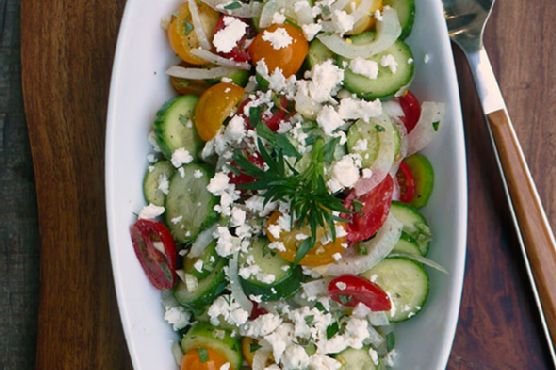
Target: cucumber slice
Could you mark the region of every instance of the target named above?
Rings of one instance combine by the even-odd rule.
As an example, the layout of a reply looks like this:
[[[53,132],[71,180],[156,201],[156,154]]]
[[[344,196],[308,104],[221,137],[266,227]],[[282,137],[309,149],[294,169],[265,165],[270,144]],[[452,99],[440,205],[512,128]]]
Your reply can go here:
[[[427,272],[422,265],[411,260],[403,258],[389,258],[382,261],[370,270],[362,274],[367,278],[376,282],[382,289],[388,293],[392,301],[393,308],[388,315],[391,322],[399,322],[407,320],[416,315],[425,305],[429,289],[429,280]]]
[[[377,364],[375,364],[369,353],[369,347],[364,347],[360,349],[356,349],[350,347],[345,350],[336,356],[336,360],[343,364],[340,370],[375,370],[379,368]]]
[[[247,279],[240,277],[241,284],[246,294],[261,295],[262,301],[271,301],[289,297],[295,293],[300,287],[302,272],[300,266],[291,264],[283,259],[275,252],[268,248],[268,240],[261,238],[257,238],[252,244],[248,252],[240,255],[239,261],[240,273],[242,267],[254,265],[260,267],[262,276],[274,276],[274,280],[270,283],[259,280],[256,276],[252,275]]]
[[[344,85],[346,89],[364,99],[370,100],[375,99],[386,99],[395,95],[401,88],[410,84],[414,75],[414,63],[409,61],[413,59],[411,50],[407,44],[401,40],[397,40],[390,48],[367,59],[373,61],[379,64],[378,71],[378,77],[375,79],[370,79],[358,74],[354,73],[350,68],[346,68],[344,74]],[[374,39],[374,33],[365,33],[351,38],[354,45],[368,43]],[[382,58],[391,55],[398,66],[394,73],[389,67],[382,67],[380,64]],[[344,61],[350,63],[348,59],[340,59],[342,63]]]
[[[143,183],[143,190],[146,201],[158,206],[164,206],[166,197],[166,194],[161,190],[161,186],[165,182],[169,184],[169,181],[175,172],[175,169],[171,163],[167,161],[160,161],[149,167],[149,169],[145,175]]]
[[[203,278],[209,275],[214,271],[215,267],[219,264],[222,259],[216,252],[216,242],[213,242],[208,245],[202,255],[198,258],[190,258],[186,256],[183,259],[183,269],[186,274],[190,274],[199,278]],[[200,267],[198,270],[198,265]]]
[[[198,97],[193,95],[186,95],[174,98],[164,104],[157,114],[153,126],[156,136],[156,141],[166,158],[170,160],[173,152],[177,149],[182,148],[186,149],[194,159],[198,159],[198,154],[202,147],[202,143],[191,120],[193,115],[194,109],[198,101]]]
[[[243,360],[241,350],[241,338],[239,335],[233,336],[231,331],[217,327],[205,322],[199,322],[191,327],[191,329],[181,338],[181,347],[183,354],[191,350],[209,348],[217,351],[226,357],[230,364],[230,370],[240,370]],[[221,332],[217,336],[216,331]]]
[[[362,168],[370,168],[377,159],[380,149],[383,134],[392,132],[394,151],[396,145],[395,130],[391,121],[387,116],[373,117],[367,122],[361,119],[355,122],[348,130],[346,144],[349,153],[355,153],[360,155],[362,159]]]
[[[415,4],[414,0],[383,0],[383,5],[386,6],[387,5],[392,7],[397,12],[399,21],[402,29],[402,34],[398,37],[401,39],[405,39],[411,32],[413,26],[415,15]]]
[[[423,154],[414,154],[404,159],[404,162],[408,165],[415,180],[416,191],[414,200],[410,204],[417,208],[422,208],[427,204],[433,190],[434,182],[434,170],[429,160]]]
[[[225,289],[227,285],[227,282],[224,270],[225,260],[222,259],[215,265],[212,273],[205,277],[198,280],[198,285],[196,289],[192,291],[188,291],[186,284],[180,279],[173,291],[175,299],[183,306],[195,310],[199,310],[213,303],[217,296],[221,294]]]
[[[414,239],[419,247],[420,252],[422,256],[426,256],[429,248],[429,244],[432,236],[430,228],[424,216],[415,208],[397,201],[393,201],[391,208],[391,211],[398,221],[399,220],[403,225],[402,230]]]
[[[308,69],[312,69],[316,65],[320,64],[330,59],[334,59],[334,53],[330,50],[319,40],[315,38],[311,41],[306,61],[307,61],[307,65]]]
[[[211,225],[218,219],[218,215],[214,210],[214,206],[217,202],[217,198],[206,189],[213,174],[212,170],[206,165],[202,164],[190,163],[180,168],[170,180],[168,195],[166,197],[166,213],[165,211],[166,222],[175,240],[181,243],[185,243],[194,240],[200,231],[207,226]],[[198,177],[199,173],[203,175]]]
[[[421,252],[417,243],[410,235],[402,231],[400,239],[393,248],[392,253],[405,253],[411,255],[421,256]]]

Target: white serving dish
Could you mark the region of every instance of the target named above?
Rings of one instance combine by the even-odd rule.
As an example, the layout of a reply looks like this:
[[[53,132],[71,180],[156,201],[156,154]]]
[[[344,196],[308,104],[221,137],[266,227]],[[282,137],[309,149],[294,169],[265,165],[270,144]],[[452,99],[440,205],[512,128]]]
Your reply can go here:
[[[181,0],[128,0],[121,24],[113,70],[106,134],[106,201],[109,238],[116,290],[121,319],[134,368],[138,370],[175,370],[176,366],[170,347],[176,336],[164,320],[159,291],[151,287],[134,254],[129,234],[129,227],[135,220],[135,213],[143,207],[142,181],[147,165],[146,157],[150,147],[147,138],[149,127],[158,108],[173,94],[164,70],[177,61],[170,50],[160,21],[176,9]],[[456,73],[440,0],[419,0],[417,4],[417,18],[409,42],[412,46],[417,72],[412,89],[420,99],[446,102],[447,112],[444,126],[439,135],[426,151],[433,164],[436,174],[435,190],[425,213],[430,221],[434,236],[429,257],[440,263],[450,272],[448,276],[431,270],[431,287],[428,305],[414,320],[398,325],[396,330],[397,368],[407,370],[440,370],[446,367],[457,323],[464,268],[467,212],[467,192],[464,141]]]

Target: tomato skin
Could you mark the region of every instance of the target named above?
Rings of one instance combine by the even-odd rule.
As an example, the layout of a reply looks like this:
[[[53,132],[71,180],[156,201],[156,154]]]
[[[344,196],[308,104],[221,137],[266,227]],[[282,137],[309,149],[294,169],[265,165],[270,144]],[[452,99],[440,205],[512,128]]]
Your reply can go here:
[[[404,117],[400,117],[406,128],[408,133],[412,131],[416,125],[420,117],[421,113],[421,107],[420,103],[416,97],[408,90],[404,95],[398,98],[398,101],[404,113]]]
[[[298,263],[306,266],[318,266],[328,264],[335,261],[333,256],[337,253],[342,254],[345,250],[343,245],[346,241],[346,237],[337,237],[336,240],[323,245],[320,241],[325,235],[325,229],[319,226],[316,233],[317,237],[317,241],[313,247]],[[278,239],[269,231],[268,226],[277,224],[281,212],[275,211],[269,217],[264,231],[268,239],[272,242],[282,242],[287,250],[277,252],[282,258],[290,262],[294,262],[296,258],[297,247],[303,242],[296,239],[296,235],[301,234],[310,235],[311,231],[309,226],[298,228],[294,228],[290,231],[282,230]]]
[[[398,184],[400,193],[399,198],[400,201],[406,203],[411,203],[415,197],[416,191],[416,186],[414,177],[408,164],[402,161],[396,174],[396,180]]]
[[[177,261],[177,255],[176,246],[169,230],[162,223],[144,219],[139,219],[130,229],[133,247],[136,255],[151,284],[156,288],[161,290],[170,289],[174,286],[176,279],[175,273]],[[164,248],[164,254],[154,246],[155,242],[161,243]]]
[[[227,52],[221,52],[217,51],[217,54],[225,58],[231,59],[237,62],[250,62],[250,56],[246,49],[246,45],[248,38],[252,37],[254,32],[253,28],[245,22],[239,18],[237,18],[248,25],[246,32],[242,39],[238,41],[236,45],[231,51]],[[235,18],[227,15],[221,15],[215,27],[214,34],[221,30],[225,28],[224,18]]]
[[[233,83],[220,82],[207,89],[200,97],[196,107],[194,121],[197,132],[202,140],[208,141],[216,135],[222,126],[225,120],[234,110],[238,103],[242,101],[245,92],[243,88]]]
[[[199,352],[200,348],[195,348],[190,350],[184,354],[182,358],[181,365],[181,370],[218,370],[225,364],[229,362],[225,355],[214,349],[205,346],[202,350],[206,350],[207,358],[204,362],[201,358]]]
[[[274,24],[258,34],[254,39],[248,49],[253,64],[255,65],[263,59],[268,68],[269,73],[273,73],[276,68],[280,68],[283,75],[287,78],[296,73],[302,65],[309,50],[309,45],[302,31],[298,28],[288,23],[280,25]],[[283,28],[289,34],[292,39],[291,45],[275,50],[270,42],[263,39],[263,35],[267,32],[271,33]]]
[[[392,305],[389,296],[376,284],[362,277],[355,275],[343,275],[334,278],[329,283],[328,288],[328,292],[331,299],[347,307],[354,307],[361,303],[368,307],[371,311],[386,311],[391,309]]]
[[[394,182],[391,176],[387,175],[383,181],[373,189],[360,197],[356,197],[354,189],[345,197],[344,205],[346,209],[353,209],[353,202],[356,200],[363,204],[361,210],[342,216],[350,221],[346,227],[347,235],[347,239],[350,244],[371,238],[383,225],[388,215],[392,201],[394,188]]]
[[[167,36],[171,47],[178,56],[184,61],[193,65],[206,65],[208,62],[192,54],[191,51],[199,47],[199,43],[196,32],[192,29],[186,29],[186,23],[192,27],[192,17],[187,2],[180,6],[177,12],[177,16],[173,17],[167,29]],[[199,13],[205,34],[210,38],[212,37],[212,32],[219,18],[219,13],[214,10],[202,2],[198,2]]]

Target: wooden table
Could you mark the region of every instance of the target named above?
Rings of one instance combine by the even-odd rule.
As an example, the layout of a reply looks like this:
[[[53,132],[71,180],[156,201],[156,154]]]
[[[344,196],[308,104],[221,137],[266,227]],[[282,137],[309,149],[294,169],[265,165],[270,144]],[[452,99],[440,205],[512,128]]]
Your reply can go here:
[[[41,242],[40,291],[36,360],[36,369],[125,369],[131,367],[117,312],[108,250],[104,212],[103,161],[105,118],[113,53],[124,1],[46,0],[40,1],[22,0],[22,73],[25,108],[33,157]],[[470,74],[461,53],[455,51],[455,57],[460,79],[460,91],[463,104],[469,169],[469,229],[467,266],[460,321],[448,369],[553,369],[550,363],[502,188]],[[552,18],[556,13],[556,2],[552,0],[523,1],[506,0],[500,2],[487,29],[486,44],[520,138],[553,227],[556,223],[556,147],[553,143],[556,138],[556,49],[553,44],[556,25]],[[33,331],[25,342],[16,329],[11,334],[28,348],[33,346]],[[7,359],[1,368],[22,369]],[[26,270],[24,279],[34,275]]]

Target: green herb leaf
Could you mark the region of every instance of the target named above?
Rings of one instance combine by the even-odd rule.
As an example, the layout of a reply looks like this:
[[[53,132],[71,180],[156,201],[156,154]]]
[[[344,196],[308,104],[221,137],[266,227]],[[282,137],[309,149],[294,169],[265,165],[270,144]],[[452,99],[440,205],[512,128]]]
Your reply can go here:
[[[187,116],[183,114],[180,114],[179,117],[179,121],[182,125],[186,126],[191,123],[190,118]]]
[[[206,348],[198,348],[198,355],[201,362],[204,363],[208,361],[209,360],[209,356],[208,352]]]
[[[190,22],[186,21],[184,21],[183,24],[184,30],[184,34],[187,35],[191,32],[193,31],[194,27]]]
[[[432,123],[432,128],[433,126],[434,131],[438,131],[440,125],[440,121],[436,121]]]
[[[332,337],[338,333],[340,328],[338,323],[336,322],[333,323],[327,327],[327,339],[331,339]]]
[[[367,246],[360,244],[358,248],[358,251],[359,255],[368,255],[368,250]]]
[[[363,208],[363,204],[360,200],[356,199],[354,199],[352,203],[352,207],[355,213],[359,213],[362,209]]]
[[[299,263],[312,248],[314,244],[314,241],[311,237],[304,240],[303,241],[299,246],[296,252],[296,257],[294,263]]]
[[[377,124],[376,123],[375,128],[377,132],[381,132],[385,131],[385,128],[382,126]]]
[[[224,9],[228,10],[232,10],[237,9],[241,7],[241,3],[237,1],[234,1],[224,6]]]
[[[326,312],[327,311],[326,309],[321,302],[316,302],[314,305],[314,307],[318,309],[318,310],[322,312]]]
[[[311,325],[313,324],[314,320],[314,315],[309,315],[304,318],[306,324],[310,326]]]
[[[289,140],[286,135],[274,132],[264,124],[262,125],[258,125],[256,128],[257,135],[268,141],[270,145],[276,149],[282,152],[282,154],[290,157],[300,158],[301,156],[295,147]]]
[[[351,301],[352,297],[347,295],[339,295],[338,298],[343,305],[346,305]]]
[[[251,342],[249,346],[249,351],[252,353],[256,352],[259,349],[263,347],[258,343],[256,342]]]
[[[262,106],[255,106],[257,107],[253,107],[249,108],[248,116],[251,127],[257,128],[259,125],[261,121],[262,113]]]

